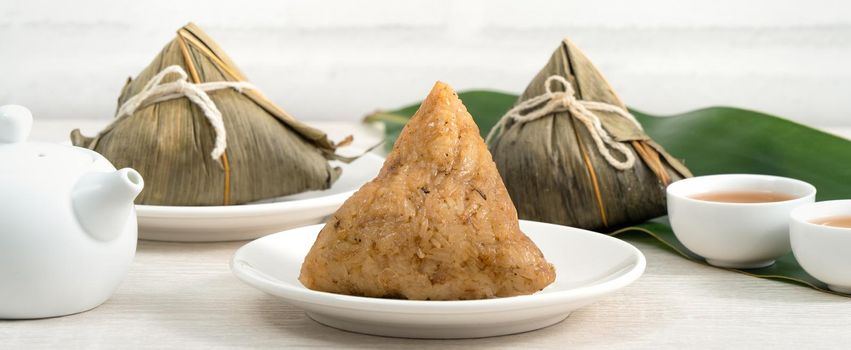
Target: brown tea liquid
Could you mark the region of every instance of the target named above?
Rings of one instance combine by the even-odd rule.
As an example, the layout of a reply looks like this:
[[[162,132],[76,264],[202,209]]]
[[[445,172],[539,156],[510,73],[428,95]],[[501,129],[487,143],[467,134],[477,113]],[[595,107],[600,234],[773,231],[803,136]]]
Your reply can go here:
[[[736,203],[757,203],[776,202],[790,200],[798,197],[782,193],[763,191],[726,191],[724,192],[712,192],[702,193],[690,196],[690,198],[706,201]]]
[[[834,216],[821,218],[810,221],[815,224],[834,227],[845,228],[851,228],[851,215],[843,215],[839,216]]]

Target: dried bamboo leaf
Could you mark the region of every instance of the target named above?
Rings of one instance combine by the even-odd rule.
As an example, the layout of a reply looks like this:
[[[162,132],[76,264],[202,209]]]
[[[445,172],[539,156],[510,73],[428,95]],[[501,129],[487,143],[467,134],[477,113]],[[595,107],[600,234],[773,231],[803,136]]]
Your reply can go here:
[[[627,145],[638,157],[632,169],[619,170],[609,164],[597,150],[589,131],[567,111],[553,113],[537,120],[524,123],[507,122],[505,129],[491,141],[490,149],[521,218],[567,225],[597,230],[605,230],[643,221],[665,214],[665,188],[668,183],[691,175],[679,161],[672,157],[629,120],[611,112],[595,112],[612,138]],[[627,109],[623,103],[602,75],[585,55],[570,41],[565,39],[542,70],[538,73],[518,100],[518,104],[545,93],[545,81],[552,75],[562,76],[569,81],[576,92],[576,99],[601,102]],[[564,91],[564,87],[554,86],[555,90]]]
[[[327,189],[339,177],[340,169],[329,166],[328,159],[337,159],[336,146],[325,133],[299,122],[256,90],[237,91],[229,88],[207,92],[221,113],[227,135],[227,149],[221,159],[211,159],[210,154],[214,146],[215,132],[202,111],[185,97],[155,103],[139,109],[129,116],[118,120],[107,130],[93,138],[84,137],[77,129],[72,132],[71,138],[74,145],[90,148],[102,154],[118,167],[131,167],[139,171],[146,180],[146,188],[137,199],[137,203],[157,205],[218,205],[239,204],[312,190]],[[165,68],[174,65],[182,67],[194,83],[228,81],[235,82],[247,80],[241,72],[219,46],[193,23],[178,30],[177,35],[135,79],[129,79],[118,100],[119,106],[140,92],[151,79]],[[175,81],[174,77],[167,77],[164,82]]]

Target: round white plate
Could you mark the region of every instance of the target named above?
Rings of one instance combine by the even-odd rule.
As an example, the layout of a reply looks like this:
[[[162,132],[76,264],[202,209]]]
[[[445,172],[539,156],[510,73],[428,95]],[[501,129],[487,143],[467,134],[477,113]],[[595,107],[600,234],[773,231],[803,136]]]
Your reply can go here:
[[[252,239],[290,228],[319,223],[337,210],[342,203],[364,184],[376,177],[385,159],[377,155],[368,153],[349,164],[334,161],[331,166],[339,166],[343,168],[342,176],[327,190],[306,192],[260,203],[226,206],[168,206],[136,205],[139,227],[139,238],[151,240],[191,242],[206,242],[244,240]]]
[[[645,270],[645,259],[641,252],[628,243],[602,234],[564,226],[520,220],[521,228],[542,250],[547,260],[555,266],[557,275],[555,282],[543,290],[532,295],[493,299],[460,301],[418,301],[360,297],[314,291],[306,288],[298,280],[302,263],[323,225],[316,225],[294,229],[267,236],[249,243],[238,250],[231,262],[231,269],[238,278],[252,286],[305,310],[308,316],[317,322],[336,328],[355,332],[385,336],[417,338],[471,338],[504,335],[539,329],[562,321],[574,310],[625,287],[637,279]]]

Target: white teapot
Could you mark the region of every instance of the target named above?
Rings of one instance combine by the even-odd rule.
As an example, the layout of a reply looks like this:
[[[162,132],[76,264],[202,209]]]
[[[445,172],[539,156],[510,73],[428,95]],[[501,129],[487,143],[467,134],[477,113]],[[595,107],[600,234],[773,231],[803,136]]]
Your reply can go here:
[[[137,235],[137,222],[133,201],[143,188],[143,179],[135,170],[127,168],[118,170],[107,160],[96,152],[77,147],[46,143],[26,142],[32,123],[30,111],[20,106],[8,105],[0,107],[0,319],[42,318],[72,314],[92,309],[106,301],[113,293],[127,272],[135,254]]]

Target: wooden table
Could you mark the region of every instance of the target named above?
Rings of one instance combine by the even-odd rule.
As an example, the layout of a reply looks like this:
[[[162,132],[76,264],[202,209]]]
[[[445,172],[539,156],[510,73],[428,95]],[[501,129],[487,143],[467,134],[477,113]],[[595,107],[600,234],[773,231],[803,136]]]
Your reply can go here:
[[[194,244],[140,241],[135,261],[128,276],[112,298],[103,305],[89,312],[60,318],[20,321],[0,321],[0,348],[152,348],[165,349],[212,348],[275,348],[298,347],[327,348],[435,348],[439,349],[500,348],[723,348],[847,348],[851,342],[851,299],[819,292],[804,287],[750,277],[688,261],[648,240],[634,236],[627,238],[647,256],[647,269],[643,277],[622,291],[575,312],[564,322],[538,331],[503,337],[463,340],[421,340],[385,338],[344,332],[318,324],[304,316],[303,312],[240,282],[229,271],[228,262],[235,250],[247,242],[209,243]],[[96,130],[103,122],[36,122],[33,139],[61,141],[72,127],[84,126],[84,130]],[[338,139],[347,132],[355,132],[358,146],[368,145],[379,136],[365,127],[336,123],[314,123]],[[847,136],[849,130],[838,130]]]

